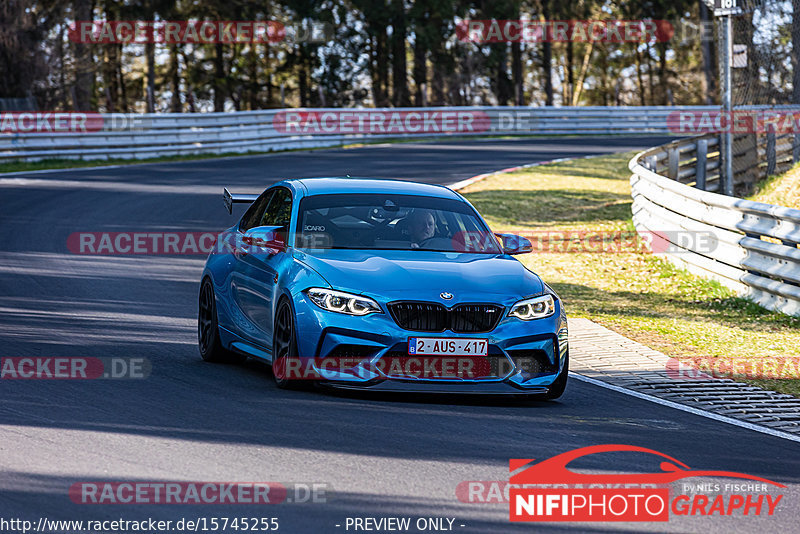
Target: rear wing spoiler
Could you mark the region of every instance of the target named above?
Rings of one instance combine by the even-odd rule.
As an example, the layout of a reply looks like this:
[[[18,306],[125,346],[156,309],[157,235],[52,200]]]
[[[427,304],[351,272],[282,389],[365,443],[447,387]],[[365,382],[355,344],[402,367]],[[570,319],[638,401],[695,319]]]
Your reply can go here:
[[[257,199],[259,195],[255,194],[232,194],[227,188],[223,188],[223,201],[227,210],[229,214],[232,214],[232,205],[235,203],[247,203],[249,204],[253,202]]]

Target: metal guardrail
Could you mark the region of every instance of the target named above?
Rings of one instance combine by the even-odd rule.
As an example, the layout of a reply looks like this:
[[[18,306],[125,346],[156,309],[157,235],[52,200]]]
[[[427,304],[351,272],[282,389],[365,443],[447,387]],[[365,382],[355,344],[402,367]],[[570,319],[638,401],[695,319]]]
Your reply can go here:
[[[718,189],[719,179],[718,140],[712,137],[701,137],[678,141],[640,153],[630,161],[634,225],[639,233],[654,240],[653,249],[671,262],[699,275],[715,279],[765,308],[797,316],[800,312],[800,210],[720,195],[710,191]]]
[[[227,113],[137,115],[135,125],[129,115],[115,114],[97,115],[105,125],[100,131],[52,133],[0,133],[0,161],[26,160],[31,161],[54,158],[75,159],[146,158],[171,155],[264,152],[277,150],[336,146],[367,139],[443,137],[454,136],[562,134],[670,134],[667,117],[682,110],[713,112],[719,108],[711,106],[658,107],[469,107],[357,109],[325,108],[273,110]],[[339,118],[348,116],[354,128],[336,127],[333,131],[309,120],[304,121],[301,128],[287,128],[287,118],[299,116],[319,120],[333,117],[330,122],[340,125]],[[384,116],[384,131],[372,129],[371,117]],[[467,114],[470,120],[462,124],[447,117],[455,113]],[[358,125],[358,116],[368,117]],[[114,126],[122,121],[123,127]]]

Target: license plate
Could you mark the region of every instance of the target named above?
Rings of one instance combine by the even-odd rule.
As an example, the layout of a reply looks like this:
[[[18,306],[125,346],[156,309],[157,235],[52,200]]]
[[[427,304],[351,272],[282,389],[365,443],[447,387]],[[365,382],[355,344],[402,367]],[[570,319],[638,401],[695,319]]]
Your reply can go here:
[[[488,339],[462,338],[419,338],[409,338],[408,343],[408,355],[415,355],[456,356],[486,356],[488,353]]]

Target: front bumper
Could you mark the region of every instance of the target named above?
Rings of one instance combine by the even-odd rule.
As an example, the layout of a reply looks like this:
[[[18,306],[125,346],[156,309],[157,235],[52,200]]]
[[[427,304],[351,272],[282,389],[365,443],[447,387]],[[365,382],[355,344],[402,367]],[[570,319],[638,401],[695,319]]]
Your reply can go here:
[[[345,389],[429,393],[478,394],[545,394],[563,369],[568,350],[567,322],[560,300],[556,300],[556,313],[549,317],[530,321],[504,316],[495,329],[487,333],[458,334],[448,331],[437,333],[411,331],[400,328],[388,313],[356,317],[322,310],[310,301],[305,294],[300,293],[294,299],[298,336],[298,354],[307,376],[313,376],[321,385]],[[410,368],[394,367],[386,361],[408,361],[407,345],[409,337],[450,337],[487,339],[489,345],[485,368],[491,370],[480,375],[444,373],[434,377],[409,372]]]

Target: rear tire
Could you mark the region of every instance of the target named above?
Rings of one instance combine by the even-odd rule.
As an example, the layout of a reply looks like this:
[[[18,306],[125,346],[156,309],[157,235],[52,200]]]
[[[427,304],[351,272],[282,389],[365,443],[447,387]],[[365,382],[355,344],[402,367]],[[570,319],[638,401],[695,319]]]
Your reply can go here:
[[[221,345],[217,319],[216,299],[212,283],[209,278],[205,278],[201,286],[199,297],[198,324],[198,346],[201,357],[206,362],[235,364],[244,362],[247,357],[227,350]]]
[[[545,400],[555,400],[562,396],[566,388],[568,376],[569,364],[569,353],[567,352],[565,359],[563,368],[551,386],[549,386],[547,394],[545,396]]]
[[[297,354],[297,347],[294,314],[291,306],[285,298],[279,302],[276,312],[273,333],[273,351],[272,372],[277,387],[283,389],[304,389],[310,385],[310,381],[291,377],[292,374],[298,373],[302,374],[303,370]]]

